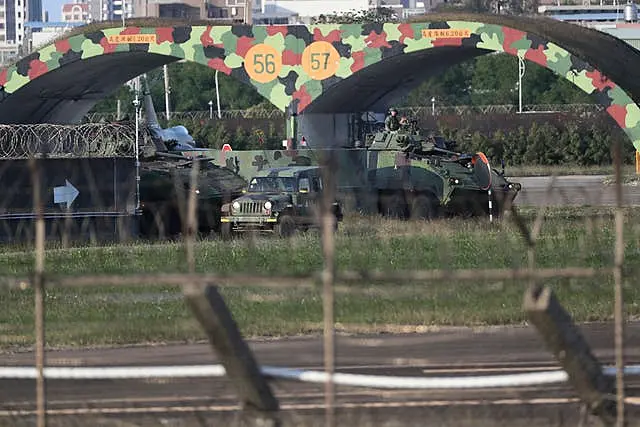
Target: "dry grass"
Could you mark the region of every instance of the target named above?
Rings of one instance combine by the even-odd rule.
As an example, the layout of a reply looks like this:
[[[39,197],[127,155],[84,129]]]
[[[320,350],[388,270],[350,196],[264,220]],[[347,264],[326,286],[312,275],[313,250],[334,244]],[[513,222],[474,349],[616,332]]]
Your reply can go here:
[[[517,228],[510,222],[449,220],[430,223],[415,221],[398,221],[349,214],[336,238],[337,271],[398,272],[407,270],[462,269],[468,270],[524,268],[527,262],[527,248]],[[385,282],[353,281],[337,284],[336,315],[339,330],[346,332],[418,331],[439,326],[469,326],[519,324],[525,320],[521,305],[524,282],[512,280],[413,281],[394,279]],[[49,287],[46,295],[48,344],[52,346],[84,346],[203,340],[203,332],[187,308],[177,286],[97,286],[68,289]],[[241,273],[263,276],[303,276],[318,273],[323,265],[319,233],[312,231],[288,240],[269,237],[229,242],[202,240],[195,244],[196,272],[225,275]],[[221,290],[245,336],[283,336],[316,333],[322,330],[322,298],[318,289],[298,287],[283,289],[259,288],[249,281],[233,286],[221,286]],[[537,265],[542,268],[574,267],[601,268],[612,265],[614,232],[611,208],[595,209],[557,209],[547,213],[537,251]],[[48,276],[159,274],[187,273],[184,245],[180,243],[158,243],[48,250],[45,267]],[[595,277],[588,279],[555,278],[546,282],[555,288],[563,303],[579,322],[611,319],[611,301],[612,277]],[[33,293],[30,289],[0,292],[0,302],[5,308],[0,314],[4,348],[31,346],[33,326]],[[628,209],[625,236],[627,244],[625,266],[630,272],[640,268],[638,209]],[[25,276],[33,270],[33,251],[5,252],[0,257],[0,276]],[[638,288],[627,282],[625,288],[628,316],[640,316]],[[529,225],[535,210],[523,212]],[[585,223],[586,211],[592,217]]]

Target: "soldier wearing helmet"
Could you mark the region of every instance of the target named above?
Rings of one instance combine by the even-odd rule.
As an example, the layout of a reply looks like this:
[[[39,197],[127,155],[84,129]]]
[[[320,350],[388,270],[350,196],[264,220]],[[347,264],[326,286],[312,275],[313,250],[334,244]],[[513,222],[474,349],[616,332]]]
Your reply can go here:
[[[393,108],[389,108],[389,115],[385,120],[385,129],[388,131],[395,131],[399,130],[401,125],[397,115],[398,113],[397,109]]]

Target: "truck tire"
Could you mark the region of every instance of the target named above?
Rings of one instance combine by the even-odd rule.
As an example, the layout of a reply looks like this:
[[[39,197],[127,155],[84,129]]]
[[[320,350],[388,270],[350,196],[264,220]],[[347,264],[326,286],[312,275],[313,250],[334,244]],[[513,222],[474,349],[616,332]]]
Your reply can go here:
[[[290,215],[285,215],[280,217],[278,222],[275,227],[275,232],[279,237],[286,238],[293,236],[296,230],[296,225],[294,220]]]
[[[233,236],[232,230],[231,223],[222,223],[221,226],[221,238],[226,241],[231,240]]]
[[[420,194],[413,199],[411,206],[411,218],[417,220],[427,220],[429,221],[435,219],[439,216],[438,209],[439,204],[435,196],[431,195]]]

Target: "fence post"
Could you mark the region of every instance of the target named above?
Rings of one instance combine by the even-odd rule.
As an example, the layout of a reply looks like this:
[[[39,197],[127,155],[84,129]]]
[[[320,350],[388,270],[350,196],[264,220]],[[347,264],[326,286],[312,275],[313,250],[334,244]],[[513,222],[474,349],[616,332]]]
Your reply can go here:
[[[203,288],[194,285],[185,287],[184,292],[187,303],[204,329],[212,346],[218,355],[227,374],[236,388],[247,419],[251,418],[255,421],[255,425],[276,427],[280,425],[277,416],[279,406],[266,379],[260,371],[250,349],[242,337],[238,328],[222,296],[214,285],[208,285]]]
[[[570,384],[574,387],[582,401],[586,403],[592,414],[600,417],[606,426],[614,425],[616,419],[616,401],[611,397],[615,395],[614,382],[603,374],[601,366],[599,362],[592,353],[590,347],[569,315],[561,305],[549,287],[535,286],[530,286],[525,293],[524,302],[524,308],[531,323],[535,326],[542,337],[547,347],[554,355],[568,375]]]
[[[46,411],[46,384],[44,375],[45,357],[45,302],[44,279],[45,244],[45,231],[44,210],[42,192],[42,176],[35,157],[30,157],[28,162],[31,174],[33,193],[33,208],[36,214],[35,227],[35,264],[33,282],[34,280],[34,306],[35,328],[36,366],[37,373],[36,386],[37,427],[45,427],[47,422]]]

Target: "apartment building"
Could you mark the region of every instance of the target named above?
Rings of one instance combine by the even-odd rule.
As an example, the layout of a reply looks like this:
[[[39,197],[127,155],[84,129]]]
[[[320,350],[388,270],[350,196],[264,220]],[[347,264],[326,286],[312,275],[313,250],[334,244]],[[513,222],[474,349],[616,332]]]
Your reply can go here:
[[[28,8],[26,0],[0,0],[0,63],[4,63],[10,60],[19,54],[20,50],[25,38],[25,23],[28,19]]]
[[[168,18],[201,20],[214,19],[220,21],[227,21],[231,23],[251,22],[251,0],[137,0],[132,0],[136,17],[151,17]]]

